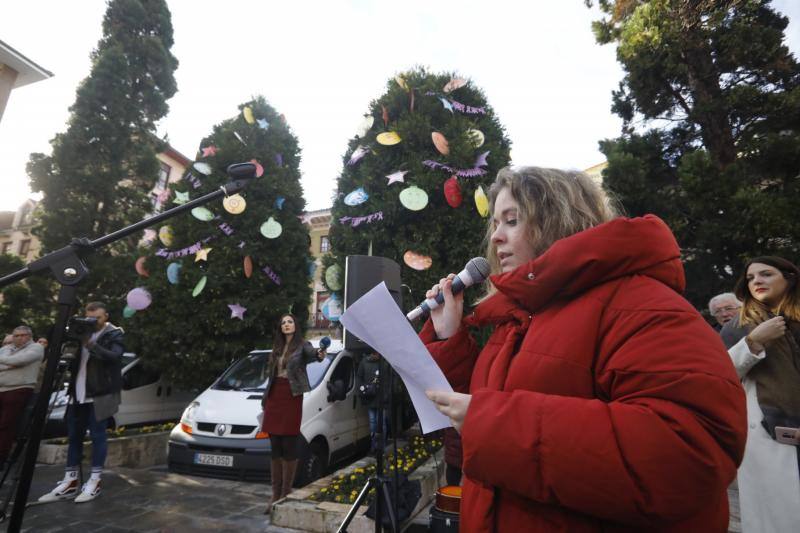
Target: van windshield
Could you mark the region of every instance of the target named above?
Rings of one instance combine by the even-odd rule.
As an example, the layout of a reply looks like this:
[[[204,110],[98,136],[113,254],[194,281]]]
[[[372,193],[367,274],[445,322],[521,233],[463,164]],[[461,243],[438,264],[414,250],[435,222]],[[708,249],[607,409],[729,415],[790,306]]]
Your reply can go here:
[[[264,392],[267,382],[267,370],[269,351],[251,352],[232,365],[217,381],[211,388],[218,390],[232,390],[252,392]],[[306,367],[311,389],[319,385],[335,354],[328,354],[324,360],[310,363]]]

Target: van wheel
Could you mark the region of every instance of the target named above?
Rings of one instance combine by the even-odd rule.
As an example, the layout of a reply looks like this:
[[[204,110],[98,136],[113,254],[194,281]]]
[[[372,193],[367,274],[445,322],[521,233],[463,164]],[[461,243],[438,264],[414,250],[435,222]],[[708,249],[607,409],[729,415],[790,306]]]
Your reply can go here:
[[[323,476],[327,469],[327,450],[325,444],[319,441],[313,441],[306,449],[298,469],[294,484],[295,487],[302,487],[318,479]]]

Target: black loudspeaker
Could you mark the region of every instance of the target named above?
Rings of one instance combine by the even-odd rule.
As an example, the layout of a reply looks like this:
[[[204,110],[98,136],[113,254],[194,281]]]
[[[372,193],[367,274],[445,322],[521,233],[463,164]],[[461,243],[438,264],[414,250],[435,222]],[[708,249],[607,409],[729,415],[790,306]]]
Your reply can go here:
[[[389,292],[402,311],[402,303],[400,265],[391,259],[375,256],[352,255],[346,257],[345,267],[344,308],[345,312],[349,306],[380,283],[385,282]],[[345,328],[343,336],[345,348],[349,350],[369,349],[368,345]]]

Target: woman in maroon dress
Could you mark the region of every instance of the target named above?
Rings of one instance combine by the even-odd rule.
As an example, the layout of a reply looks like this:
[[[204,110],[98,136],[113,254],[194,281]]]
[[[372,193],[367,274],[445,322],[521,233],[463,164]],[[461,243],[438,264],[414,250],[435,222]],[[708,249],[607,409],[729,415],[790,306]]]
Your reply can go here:
[[[306,365],[311,362],[324,359],[325,349],[316,350],[297,329],[297,320],[292,314],[285,314],[281,318],[274,335],[274,342],[268,365],[268,380],[262,402],[263,412],[262,430],[270,435],[272,453],[271,460],[272,500],[264,513],[269,514],[273,503],[290,493],[297,467],[297,443],[301,425],[303,393],[310,390],[306,369]]]

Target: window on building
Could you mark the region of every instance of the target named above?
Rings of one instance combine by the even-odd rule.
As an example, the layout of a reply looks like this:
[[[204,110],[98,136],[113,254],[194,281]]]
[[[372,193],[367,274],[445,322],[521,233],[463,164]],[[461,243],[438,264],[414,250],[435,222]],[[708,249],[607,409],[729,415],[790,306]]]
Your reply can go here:
[[[30,250],[31,239],[25,239],[27,240],[23,240],[20,242],[19,251],[19,256],[25,258]]]
[[[170,166],[164,163],[161,163],[159,171],[158,178],[156,185],[156,189],[161,190],[165,189],[167,187],[171,168]]]
[[[6,242],[2,243],[2,247],[0,249],[2,254],[7,254],[11,252],[11,247],[13,243],[9,241],[10,242]]]
[[[320,251],[321,253],[325,253],[329,251],[330,249],[330,241],[328,236],[321,236],[320,245]]]

